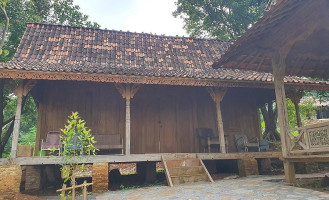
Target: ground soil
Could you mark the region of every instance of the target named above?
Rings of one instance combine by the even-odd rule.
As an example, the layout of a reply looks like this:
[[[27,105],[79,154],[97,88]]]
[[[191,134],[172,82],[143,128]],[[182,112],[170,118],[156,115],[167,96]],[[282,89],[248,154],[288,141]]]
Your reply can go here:
[[[41,199],[35,196],[28,195],[24,194],[19,194],[21,193],[17,194],[14,198],[14,200],[41,200]]]
[[[325,186],[321,185],[322,178],[305,178],[301,179],[297,179],[296,182],[296,187],[306,188],[310,189],[327,193],[329,193],[329,186]]]

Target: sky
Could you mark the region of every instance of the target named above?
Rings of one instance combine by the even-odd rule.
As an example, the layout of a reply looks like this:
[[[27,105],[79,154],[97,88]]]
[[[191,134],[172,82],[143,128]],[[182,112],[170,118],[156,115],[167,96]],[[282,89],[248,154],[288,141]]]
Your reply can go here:
[[[89,20],[100,24],[102,29],[120,30],[125,31],[151,33],[160,35],[183,36],[189,36],[183,28],[183,20],[179,18],[174,18],[171,13],[176,9],[175,2],[177,0],[74,0],[75,4],[80,6],[81,12],[89,16]]]

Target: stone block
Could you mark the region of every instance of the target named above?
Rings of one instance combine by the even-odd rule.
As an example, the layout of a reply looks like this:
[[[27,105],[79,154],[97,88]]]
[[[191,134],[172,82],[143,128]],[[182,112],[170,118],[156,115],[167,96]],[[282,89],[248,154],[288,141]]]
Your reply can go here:
[[[102,193],[108,191],[108,186],[109,182],[108,178],[109,174],[109,168],[108,163],[94,163],[92,169],[92,181],[93,183],[92,188],[92,192],[95,193]]]
[[[19,145],[17,151],[17,157],[29,157],[33,156],[33,147],[30,145]]]
[[[258,166],[257,160],[253,158],[248,158],[239,160],[238,161],[239,176],[243,177],[251,175],[259,175]]]
[[[20,188],[22,173],[21,167],[18,165],[7,165],[5,166],[0,166],[0,198],[1,200],[6,199],[14,199],[14,196],[18,193],[20,192]]]

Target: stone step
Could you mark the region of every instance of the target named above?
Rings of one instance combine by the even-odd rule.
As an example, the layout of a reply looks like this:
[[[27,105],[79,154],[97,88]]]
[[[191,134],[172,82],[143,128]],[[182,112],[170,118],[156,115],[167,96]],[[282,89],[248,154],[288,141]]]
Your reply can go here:
[[[204,172],[204,170],[202,166],[188,166],[190,167],[184,166],[186,167],[176,167],[168,168],[169,172],[171,176],[190,175],[199,174],[203,174]]]
[[[199,160],[200,159],[196,159],[191,158],[187,159],[176,159],[168,160],[166,161],[167,165],[168,168],[179,167],[183,167],[187,166],[185,167],[196,166],[201,166],[201,164]]]
[[[202,181],[208,181],[208,178],[206,174],[205,173],[203,174],[187,175],[175,176],[171,176],[171,177],[173,184],[173,185],[177,185],[187,183],[192,183]]]

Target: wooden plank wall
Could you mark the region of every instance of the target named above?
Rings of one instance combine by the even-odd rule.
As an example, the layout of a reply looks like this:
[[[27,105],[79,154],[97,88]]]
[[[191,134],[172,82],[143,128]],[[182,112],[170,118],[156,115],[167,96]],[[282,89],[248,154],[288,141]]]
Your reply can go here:
[[[169,153],[180,152],[191,153],[199,151],[198,142],[195,133],[195,129],[199,127],[212,128],[217,136],[216,112],[214,103],[206,91],[203,87],[168,86],[154,85],[142,85],[139,90],[131,101],[131,153]],[[69,81],[41,81],[33,92],[39,103],[39,111],[37,141],[36,147],[40,148],[39,143],[41,139],[45,139],[47,131],[58,130],[63,127],[68,115],[73,111],[78,111],[83,119],[87,122],[87,126],[91,128],[93,134],[120,134],[124,138],[125,128],[125,103],[113,84],[105,83],[79,82]],[[234,134],[245,133],[250,137],[260,135],[258,113],[256,108],[248,98],[248,89],[243,89],[233,88],[229,89],[222,103],[224,128],[229,140],[229,152],[235,152]]]
[[[66,123],[67,117],[74,111],[78,111],[80,115],[86,122],[87,127],[91,128],[92,133],[107,134],[115,134],[119,133],[124,135],[125,123],[125,103],[121,96],[116,89],[113,84],[80,82],[56,81],[45,82],[40,83],[43,85],[37,87],[39,93],[43,93],[39,103],[38,130],[37,138],[38,136],[45,140],[47,131],[57,131],[64,127],[64,123]],[[39,144],[35,146],[40,148]]]

